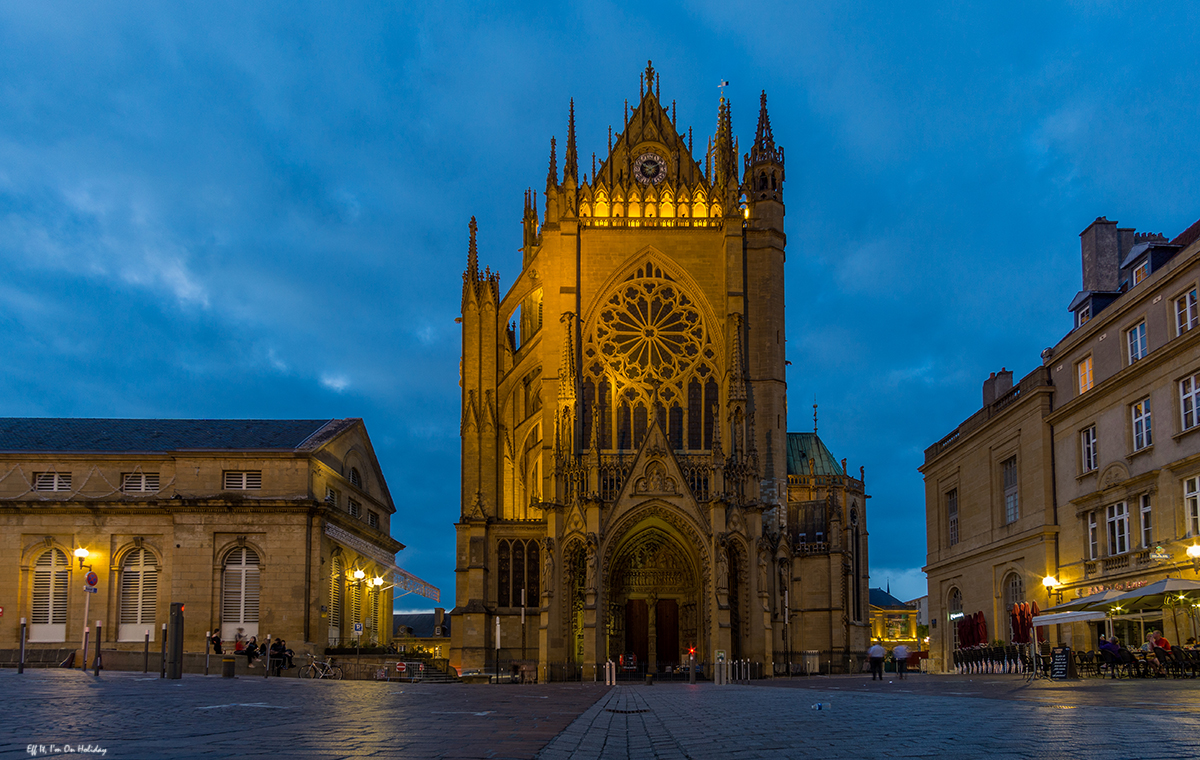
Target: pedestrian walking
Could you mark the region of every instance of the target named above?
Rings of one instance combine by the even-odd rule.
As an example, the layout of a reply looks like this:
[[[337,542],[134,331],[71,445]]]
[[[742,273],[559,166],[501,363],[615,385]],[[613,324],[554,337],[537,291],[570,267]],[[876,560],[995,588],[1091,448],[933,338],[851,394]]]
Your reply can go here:
[[[902,681],[905,677],[908,659],[910,655],[910,650],[905,644],[899,644],[893,650],[893,655],[895,659],[897,676]]]
[[[886,651],[878,640],[875,644],[867,650],[872,676],[872,680],[883,680],[883,662],[886,655]]]

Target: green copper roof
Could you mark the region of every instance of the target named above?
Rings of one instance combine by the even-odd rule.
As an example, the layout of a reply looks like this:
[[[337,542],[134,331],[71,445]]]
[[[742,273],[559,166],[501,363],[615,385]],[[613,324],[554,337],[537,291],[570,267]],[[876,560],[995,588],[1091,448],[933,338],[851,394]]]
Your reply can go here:
[[[816,433],[787,433],[787,469],[789,475],[807,475],[809,471],[808,459],[814,460],[813,470],[817,476],[841,476],[845,474],[841,466]]]

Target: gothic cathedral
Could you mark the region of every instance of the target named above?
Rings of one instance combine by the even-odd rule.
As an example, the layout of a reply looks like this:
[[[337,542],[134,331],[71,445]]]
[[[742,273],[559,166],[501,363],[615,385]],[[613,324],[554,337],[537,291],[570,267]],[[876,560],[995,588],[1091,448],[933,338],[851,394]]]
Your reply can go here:
[[[654,674],[680,665],[694,646],[697,662],[747,658],[777,674],[803,650],[818,650],[836,672],[865,649],[868,623],[864,480],[850,477],[813,433],[787,435],[784,298],[784,150],[775,144],[763,93],[754,143],[740,163],[729,101],[720,98],[716,130],[700,161],[661,98],[659,76],[648,64],[636,108],[626,105],[623,130],[610,135],[607,156],[580,175],[572,101],[561,175],[552,138],[542,220],[535,192],[526,192],[521,273],[502,296],[498,273],[479,268],[474,218],[462,294],[462,509],[457,528],[456,599],[452,629],[452,664],[463,672],[490,670],[496,657],[539,664],[538,672],[594,679],[598,665],[625,656]]]

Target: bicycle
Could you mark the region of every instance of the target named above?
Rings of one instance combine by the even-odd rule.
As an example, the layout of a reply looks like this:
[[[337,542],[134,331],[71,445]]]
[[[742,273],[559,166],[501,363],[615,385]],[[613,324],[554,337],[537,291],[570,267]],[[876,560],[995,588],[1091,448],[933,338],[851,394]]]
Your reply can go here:
[[[302,667],[298,670],[297,676],[301,678],[308,678],[315,679],[328,678],[336,680],[342,679],[343,674],[341,668],[332,664],[330,661],[324,661],[316,660],[315,655],[306,652],[306,656],[310,659],[310,663],[306,666]]]

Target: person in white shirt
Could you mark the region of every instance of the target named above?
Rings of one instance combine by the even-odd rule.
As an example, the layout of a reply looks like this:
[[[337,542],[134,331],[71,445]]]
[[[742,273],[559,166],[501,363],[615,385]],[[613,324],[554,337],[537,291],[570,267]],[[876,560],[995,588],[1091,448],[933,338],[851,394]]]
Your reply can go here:
[[[887,652],[877,640],[876,643],[868,649],[867,653],[870,661],[870,668],[872,675],[872,680],[883,680],[883,662]]]
[[[909,648],[903,644],[899,644],[893,650],[893,654],[896,664],[896,670],[898,678],[903,680],[905,676],[907,663],[910,653]]]

